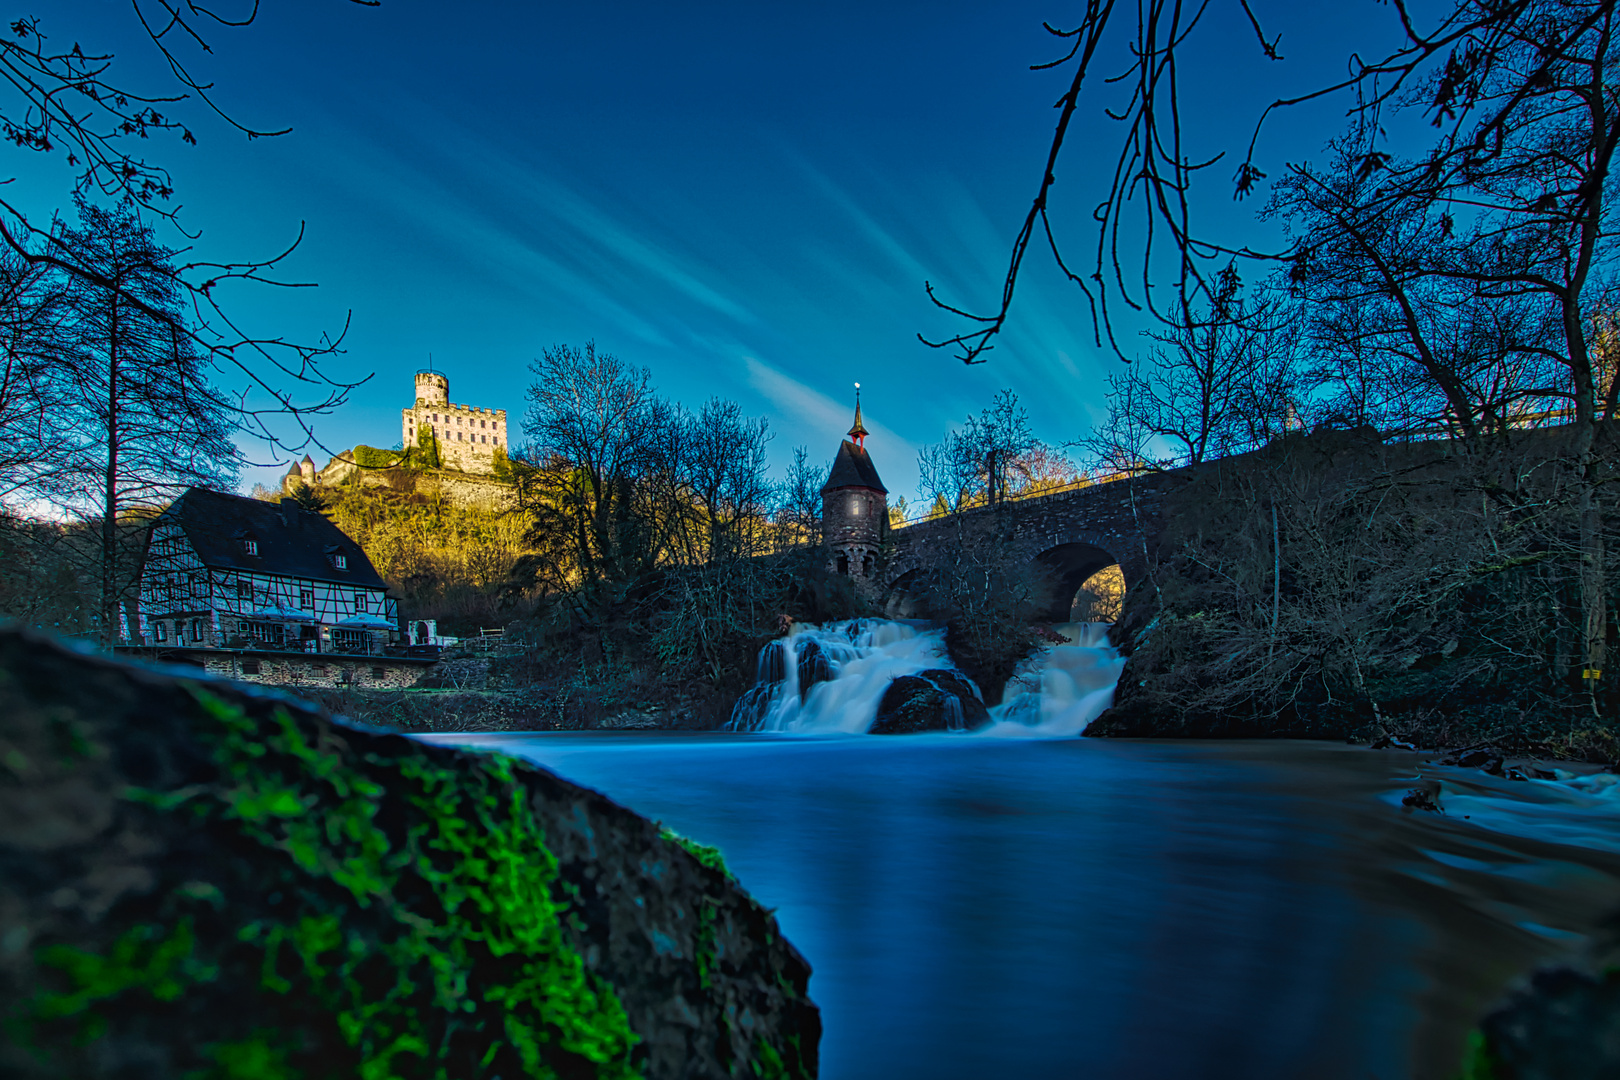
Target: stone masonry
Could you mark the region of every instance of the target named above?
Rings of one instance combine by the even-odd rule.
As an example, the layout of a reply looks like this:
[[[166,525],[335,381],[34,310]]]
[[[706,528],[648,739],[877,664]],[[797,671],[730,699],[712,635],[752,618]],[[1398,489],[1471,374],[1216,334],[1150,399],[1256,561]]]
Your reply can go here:
[[[424,371],[415,374],[415,400],[413,406],[402,410],[402,443],[407,448],[415,447],[423,432],[433,432],[438,442],[441,466],[470,473],[490,473],[494,472],[493,457],[496,450],[506,451],[508,444],[507,415],[505,410],[476,408],[450,402],[448,377],[440,373]]]

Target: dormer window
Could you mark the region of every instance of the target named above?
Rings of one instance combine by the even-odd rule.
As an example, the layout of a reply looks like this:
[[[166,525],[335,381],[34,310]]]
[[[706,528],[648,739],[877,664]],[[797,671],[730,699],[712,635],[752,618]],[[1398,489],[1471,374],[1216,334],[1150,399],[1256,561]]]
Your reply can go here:
[[[252,538],[243,538],[241,542],[245,554],[251,557],[257,557],[259,553],[257,540]]]
[[[348,561],[346,553],[340,551],[332,553],[331,557],[333,566],[336,570],[343,571],[348,571]]]

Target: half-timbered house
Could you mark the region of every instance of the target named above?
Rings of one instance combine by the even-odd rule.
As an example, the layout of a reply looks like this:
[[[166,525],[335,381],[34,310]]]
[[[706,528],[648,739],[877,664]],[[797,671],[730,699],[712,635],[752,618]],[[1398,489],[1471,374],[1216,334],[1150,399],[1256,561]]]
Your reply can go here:
[[[126,620],[126,647],[157,654],[161,659],[195,664],[224,675],[286,684],[402,686],[414,682],[430,658],[404,655],[396,646],[400,636],[397,602],[361,548],[323,515],[303,509],[291,498],[276,503],[192,487],[155,520],[148,536],[135,609]]]

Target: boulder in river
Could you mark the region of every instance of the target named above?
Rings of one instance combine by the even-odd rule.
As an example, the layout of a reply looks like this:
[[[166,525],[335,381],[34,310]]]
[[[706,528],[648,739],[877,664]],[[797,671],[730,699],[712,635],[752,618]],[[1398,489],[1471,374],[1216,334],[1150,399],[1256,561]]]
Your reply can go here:
[[[945,669],[929,669],[914,675],[899,676],[890,683],[880,702],[870,734],[908,734],[928,731],[971,730],[988,722],[988,711],[961,673]]]
[[[1501,1080],[1561,1080],[1578,1077],[1620,1077],[1620,968],[1610,967],[1599,975],[1568,967],[1539,970],[1498,1009],[1486,1018],[1472,1048],[1466,1078],[1491,1077]]]
[[[798,688],[801,702],[807,698],[811,689],[818,683],[832,680],[834,672],[834,664],[826,649],[816,640],[807,638],[799,644],[796,651],[797,661]]]
[[[350,1078],[815,1076],[821,1020],[807,994],[808,966],[761,907],[705,852],[597,793],[512,758],[450,749],[346,725],[284,696],[88,655],[26,632],[0,629],[0,998],[5,1011],[0,1074],[20,1080],[49,1077]]]

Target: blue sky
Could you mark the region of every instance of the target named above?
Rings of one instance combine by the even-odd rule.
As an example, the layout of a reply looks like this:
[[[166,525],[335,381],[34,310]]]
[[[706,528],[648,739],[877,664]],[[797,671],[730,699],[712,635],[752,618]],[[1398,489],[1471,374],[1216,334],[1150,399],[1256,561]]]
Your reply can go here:
[[[234,289],[229,306],[254,331],[307,339],[351,323],[334,375],[373,378],[315,430],[327,447],[395,444],[413,373],[429,359],[451,378],[453,401],[521,414],[529,361],[549,345],[587,341],[651,369],[661,390],[692,408],[719,394],[770,420],[778,469],[799,443],[828,460],[848,424],[853,382],[860,381],[874,459],[894,492],[914,495],[916,450],[1008,386],[1022,397],[1038,435],[1054,443],[1080,438],[1103,411],[1107,377],[1120,363],[1095,347],[1080,299],[1041,255],[1030,260],[1009,328],[988,364],[969,368],[915,340],[961,328],[925,298],[925,279],[962,306],[985,309],[997,298],[1011,240],[1033,195],[1066,73],[1027,70],[1054,53],[1040,20],[1062,24],[1069,11],[1055,2],[947,3],[464,5],[392,0],[373,10],[330,0],[266,4],[253,28],[211,32],[216,54],[196,60],[226,108],[247,124],[294,128],[292,135],[250,142],[183,105],[200,146],[154,143],[152,156],[172,166],[184,218],[207,256],[238,257],[280,250],[305,223],[305,239],[284,270],[316,290]],[[1243,38],[1214,24],[1200,92],[1185,107],[1211,151],[1240,145],[1265,99],[1338,71],[1357,36],[1391,23],[1388,6],[1356,0],[1314,11],[1260,4],[1270,30],[1282,30],[1286,65],[1263,65]],[[120,53],[120,67],[137,81],[160,78],[123,2],[68,0],[41,9],[45,32]],[[1092,107],[1073,133],[1054,197],[1055,210],[1081,243],[1089,183],[1113,162],[1110,126]],[[1343,105],[1289,115],[1267,141],[1271,163],[1318,154]],[[1216,226],[1261,243],[1271,234],[1250,220],[1258,203],[1231,204],[1223,166],[1207,207]],[[66,202],[60,176],[42,163],[24,163],[12,196],[41,213]]]

